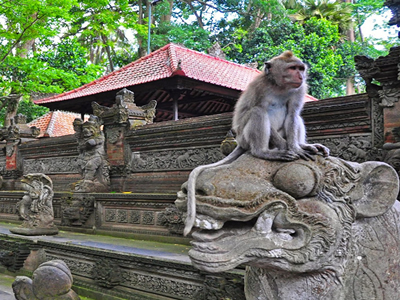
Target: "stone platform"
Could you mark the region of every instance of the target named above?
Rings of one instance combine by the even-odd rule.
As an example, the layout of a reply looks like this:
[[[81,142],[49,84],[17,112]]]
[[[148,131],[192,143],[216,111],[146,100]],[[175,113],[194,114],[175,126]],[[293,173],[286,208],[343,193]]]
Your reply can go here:
[[[192,267],[187,253],[191,246],[186,245],[140,240],[126,239],[114,237],[61,231],[57,236],[23,236],[11,233],[10,229],[17,225],[12,224],[0,223],[0,252],[6,251],[13,257],[14,265],[9,261],[0,261],[8,268],[7,275],[29,275],[41,262],[57,259],[63,260],[69,266],[74,278],[74,289],[80,296],[84,296],[99,300],[105,299],[109,300],[130,299],[145,300],[156,299],[165,300],[180,299],[184,300],[193,299],[244,299],[243,288],[243,270],[239,269],[234,271],[215,274],[209,274],[199,271]]]

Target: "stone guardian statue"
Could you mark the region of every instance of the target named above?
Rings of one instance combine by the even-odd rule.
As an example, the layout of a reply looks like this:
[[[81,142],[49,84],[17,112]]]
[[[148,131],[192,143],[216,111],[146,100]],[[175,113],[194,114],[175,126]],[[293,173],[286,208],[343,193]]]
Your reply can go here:
[[[53,187],[52,180],[44,174],[40,173],[33,173],[25,175],[21,181],[22,187],[26,190],[25,194],[16,206],[20,217],[24,222],[18,227],[9,230],[13,233],[24,235],[53,235],[58,234],[58,229],[54,224],[54,214],[52,202],[53,200]]]
[[[246,300],[289,300],[296,299],[319,300],[333,300],[398,299],[400,294],[400,204],[396,199],[399,188],[399,179],[394,169],[386,163],[371,161],[363,163],[355,163],[332,157],[315,156],[315,161],[296,160],[291,162],[269,161],[256,158],[248,154],[244,154],[231,164],[205,170],[198,178],[196,188],[196,212],[195,229],[192,233],[193,241],[189,255],[195,268],[209,272],[222,272],[246,264],[245,287]],[[187,185],[184,183],[175,203],[180,210],[185,211],[187,202]]]

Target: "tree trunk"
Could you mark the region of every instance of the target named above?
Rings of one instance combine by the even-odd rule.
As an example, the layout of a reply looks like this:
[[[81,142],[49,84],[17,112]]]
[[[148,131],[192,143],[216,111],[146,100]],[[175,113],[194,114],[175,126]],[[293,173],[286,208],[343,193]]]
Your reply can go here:
[[[355,94],[354,79],[354,77],[348,77],[346,81],[346,95],[351,95]],[[355,41],[355,34],[353,24],[351,24],[351,26],[347,32],[347,37],[349,41],[349,42],[354,43]],[[352,3],[352,0],[343,0],[343,2],[350,3]]]
[[[22,99],[22,95],[20,94],[11,94],[9,95],[8,95],[4,101],[5,101],[7,107],[6,112],[4,123],[4,127],[9,127],[11,124],[10,120],[16,116],[18,108],[19,101]]]

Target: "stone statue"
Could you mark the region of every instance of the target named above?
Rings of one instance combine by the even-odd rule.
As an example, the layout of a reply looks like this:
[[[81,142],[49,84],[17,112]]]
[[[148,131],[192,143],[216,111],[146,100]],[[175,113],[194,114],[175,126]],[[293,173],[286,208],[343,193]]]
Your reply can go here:
[[[53,200],[53,189],[52,180],[47,176],[41,173],[31,173],[23,176],[21,183],[22,187],[27,191],[20,201],[16,205],[20,217],[24,222],[18,227],[9,230],[13,233],[27,235],[53,235],[58,234],[58,229],[54,224],[54,215],[52,202]]]
[[[109,165],[108,163],[104,145],[105,139],[100,127],[101,123],[98,117],[91,115],[88,121],[84,123],[80,118],[75,119],[73,125],[74,125],[75,135],[78,141],[78,149],[79,153],[78,162],[81,168],[83,179],[73,184],[72,189],[76,192],[103,192],[108,191],[110,183],[109,174]]]
[[[382,148],[385,152],[383,157],[383,161],[387,163],[393,167],[397,172],[399,175],[400,173],[400,127],[397,127],[392,130],[392,132],[395,142],[393,143],[385,143]]]
[[[67,265],[61,260],[53,260],[41,264],[33,273],[32,279],[25,276],[17,276],[15,281],[13,282],[12,286],[16,300],[48,300],[52,299],[57,300],[79,300],[80,298],[72,289],[73,279],[72,275]]]
[[[382,162],[353,163],[333,157],[324,158],[317,156],[315,161],[298,160],[291,162],[268,161],[255,158],[247,153],[233,163],[204,171],[198,178],[196,188],[196,226],[199,230],[192,233],[194,240],[189,255],[194,266],[207,272],[222,272],[236,267],[241,264],[246,265],[245,286],[246,299],[290,300],[294,299],[325,300],[398,299],[400,292],[400,203],[396,201],[399,185],[398,177],[393,168]],[[175,203],[179,209],[185,211],[187,187],[184,183]]]

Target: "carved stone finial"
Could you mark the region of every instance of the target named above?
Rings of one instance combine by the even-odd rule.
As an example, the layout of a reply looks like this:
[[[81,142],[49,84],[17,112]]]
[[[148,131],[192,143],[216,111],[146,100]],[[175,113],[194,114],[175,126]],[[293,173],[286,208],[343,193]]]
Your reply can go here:
[[[397,299],[400,292],[400,268],[394,266],[399,266],[400,248],[400,236],[391,233],[400,231],[400,204],[396,199],[399,188],[399,181],[395,170],[385,163],[372,161],[358,164],[333,157],[324,158],[317,155],[315,161],[296,160],[291,162],[268,161],[256,158],[248,154],[244,154],[232,163],[204,170],[196,180],[196,226],[198,230],[193,235],[192,249],[188,252],[193,265],[199,269],[208,272],[223,272],[246,264],[245,291],[247,300],[266,299],[290,300],[295,299],[331,300],[342,299]],[[187,197],[184,187],[175,202],[180,211],[186,211]]]
[[[131,128],[142,125],[152,123],[155,116],[157,102],[156,100],[152,100],[147,104],[143,106],[139,107],[134,103],[134,93],[128,89],[124,88],[116,94],[115,103],[112,107],[108,107],[102,106],[95,102],[92,102],[92,106],[94,114],[102,119],[105,125],[120,124],[124,124],[128,123]]]
[[[17,203],[17,208],[20,217],[23,221],[21,226],[10,229],[12,233],[24,235],[53,235],[58,234],[58,229],[54,224],[54,214],[52,200],[53,202],[53,187],[52,180],[47,176],[41,173],[34,173],[25,175],[21,181],[22,187],[27,191],[23,197],[22,200]]]
[[[73,278],[71,272],[66,264],[61,260],[53,260],[41,264],[33,273],[32,278],[24,276],[17,276],[12,285],[15,297],[19,300],[44,300],[53,299],[74,300],[78,300],[81,298],[72,290]]]

